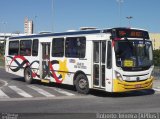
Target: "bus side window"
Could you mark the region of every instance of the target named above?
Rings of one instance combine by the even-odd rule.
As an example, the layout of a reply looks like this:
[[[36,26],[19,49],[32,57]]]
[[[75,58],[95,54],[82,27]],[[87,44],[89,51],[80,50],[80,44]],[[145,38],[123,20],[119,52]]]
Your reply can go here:
[[[65,52],[66,50],[65,55],[67,57],[80,58],[84,58],[85,57],[86,45],[86,39],[83,37],[68,37],[67,39],[66,37],[65,48]]]
[[[32,41],[30,40],[21,40],[20,43],[20,55],[25,56],[31,56],[31,49]]]
[[[32,56],[38,56],[38,52],[39,40],[38,39],[34,39],[33,41],[32,48]]]
[[[54,38],[52,41],[52,57],[63,57],[64,55],[64,38]]]
[[[77,40],[78,48],[78,54],[79,58],[84,58],[85,57],[86,47],[86,38],[85,37],[82,37],[77,39],[78,41]]]
[[[9,44],[9,53],[7,54],[12,55],[18,55],[19,53],[19,41],[10,41]]]

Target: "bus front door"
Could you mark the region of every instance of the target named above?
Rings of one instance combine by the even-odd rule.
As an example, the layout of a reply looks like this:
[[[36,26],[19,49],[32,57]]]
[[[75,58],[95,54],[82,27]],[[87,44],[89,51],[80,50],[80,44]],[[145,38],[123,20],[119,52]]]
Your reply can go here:
[[[105,88],[105,75],[106,71],[105,73],[106,61],[106,41],[97,41],[93,42],[93,82],[95,89],[96,87],[99,88]]]
[[[43,47],[41,47],[42,51],[41,49],[42,53],[41,58],[42,56],[41,65],[41,79],[48,79],[49,76],[50,78],[50,67],[49,69],[50,61],[50,43],[46,42],[44,44],[43,42],[41,46]]]

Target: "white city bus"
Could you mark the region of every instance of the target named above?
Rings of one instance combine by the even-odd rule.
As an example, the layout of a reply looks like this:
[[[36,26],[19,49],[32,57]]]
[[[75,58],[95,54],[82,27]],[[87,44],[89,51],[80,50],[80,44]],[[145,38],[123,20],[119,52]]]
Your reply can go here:
[[[40,80],[47,83],[52,82],[63,84],[74,85],[79,93],[88,93],[90,89],[94,89],[103,90],[109,92],[123,92],[135,90],[148,89],[152,89],[153,79],[155,79],[151,76],[153,68],[154,68],[153,63],[152,42],[150,41],[148,32],[144,30],[140,29],[126,28],[110,28],[112,29],[94,30],[87,30],[74,31],[59,33],[54,33],[33,35],[14,37],[9,38],[6,42],[5,59],[5,69],[7,72],[15,74],[19,76],[24,76],[26,82],[31,83],[35,80]]]

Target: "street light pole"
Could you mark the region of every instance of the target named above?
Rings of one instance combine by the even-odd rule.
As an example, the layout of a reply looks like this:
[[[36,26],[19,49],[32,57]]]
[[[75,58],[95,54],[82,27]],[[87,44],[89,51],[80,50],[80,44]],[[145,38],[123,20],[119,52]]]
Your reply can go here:
[[[36,32],[37,29],[36,30],[37,27],[37,17],[39,16],[35,15],[35,19],[34,28],[34,32],[37,33],[37,30]]]
[[[6,36],[6,31],[7,33],[6,28],[7,30],[6,26],[7,28],[7,22],[2,22],[3,26],[4,24],[4,30],[3,28],[4,32],[4,41],[6,38],[5,39]]]
[[[131,19],[134,17],[131,16],[126,17],[128,20],[129,27],[131,27]]]
[[[54,32],[54,0],[52,0],[52,11],[51,9],[52,13],[52,16],[51,14],[52,18],[51,25],[52,26],[51,30],[52,28],[52,32]]]
[[[121,5],[123,2],[123,0],[117,0],[119,8],[119,26],[121,26]]]

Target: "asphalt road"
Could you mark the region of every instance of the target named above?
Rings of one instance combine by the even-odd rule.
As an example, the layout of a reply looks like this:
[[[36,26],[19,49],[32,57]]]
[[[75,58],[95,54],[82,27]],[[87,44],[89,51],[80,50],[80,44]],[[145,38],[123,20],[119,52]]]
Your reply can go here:
[[[34,90],[30,89],[30,85],[26,84],[23,80],[24,79],[7,73],[2,69],[0,69],[0,79],[8,83],[0,89],[10,98],[0,98],[0,114],[1,112],[0,118],[11,117],[19,118],[24,119],[50,119],[48,118],[55,119],[79,119],[83,118],[89,119],[100,118],[99,113],[112,114],[147,114],[154,113],[158,114],[158,117],[154,115],[154,118],[159,118],[160,108],[160,96],[159,85],[159,81],[156,81],[157,90],[138,91],[127,93],[115,94],[92,90],[89,95],[83,95],[79,94],[75,91],[73,87],[68,86],[54,85],[55,84],[50,85],[46,85],[38,82],[32,85],[41,89],[45,91],[54,96],[45,96]],[[8,89],[12,86],[18,87],[34,97],[29,97],[21,96],[20,94],[16,94],[14,90]],[[67,95],[66,91],[69,94],[74,94],[72,95]]]

